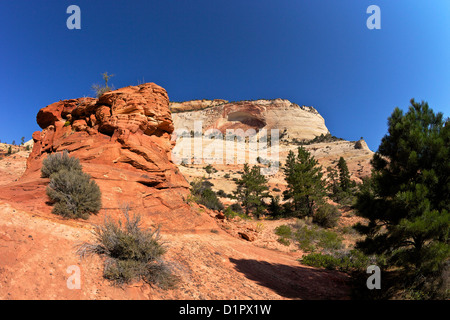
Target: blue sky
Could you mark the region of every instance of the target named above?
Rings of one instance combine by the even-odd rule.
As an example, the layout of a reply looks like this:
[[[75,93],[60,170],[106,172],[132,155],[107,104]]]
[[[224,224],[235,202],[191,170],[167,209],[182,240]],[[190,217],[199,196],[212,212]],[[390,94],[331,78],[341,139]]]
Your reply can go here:
[[[64,0],[32,1],[0,1],[0,138],[2,142],[19,141],[23,135],[28,141],[37,129],[36,115],[40,108],[59,100],[93,95],[91,84],[102,82],[101,73],[106,71],[116,75],[110,81],[116,88],[146,82],[154,82],[165,88],[173,101],[222,98],[232,101],[265,98],[284,98],[301,105],[312,105],[322,114],[331,133],[348,140],[356,140],[363,136],[375,152],[387,128],[387,119],[396,106],[406,110],[411,98],[427,101],[434,110],[450,116],[450,1],[376,0],[272,0],[204,0],[136,1]],[[71,3],[81,7],[81,30],[70,30],[66,28],[67,8]],[[367,7],[374,4],[381,8],[381,30],[370,30],[366,27]]]

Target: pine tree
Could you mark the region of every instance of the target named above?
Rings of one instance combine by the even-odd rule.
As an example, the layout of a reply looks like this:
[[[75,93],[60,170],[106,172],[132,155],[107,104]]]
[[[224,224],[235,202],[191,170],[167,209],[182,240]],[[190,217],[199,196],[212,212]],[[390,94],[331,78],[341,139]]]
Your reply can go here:
[[[327,169],[328,186],[328,190],[331,194],[332,197],[337,194],[341,192],[341,186],[339,180],[339,176],[338,171],[334,168],[330,166]]]
[[[353,185],[352,180],[351,182],[349,170],[346,162],[345,159],[341,156],[339,160],[337,165],[339,173],[339,179],[340,187],[343,192],[350,192],[350,190]]]
[[[383,138],[379,147],[372,160],[373,169],[372,180],[359,192],[356,206],[359,215],[370,220],[367,226],[358,225],[358,228],[367,238],[357,244],[367,253],[383,254],[388,257],[388,261],[406,270],[413,270],[416,278],[440,273],[449,257],[450,251],[449,241],[450,219],[450,132],[449,119],[444,120],[442,112],[435,114],[426,102],[417,103],[412,99],[408,112],[404,113],[397,107],[388,120],[388,133]]]
[[[237,180],[237,190],[234,192],[235,196],[241,204],[245,211],[246,216],[251,212],[255,214],[258,218],[264,211],[266,207],[264,201],[263,203],[263,198],[268,198],[269,196],[268,190],[267,181],[266,177],[260,173],[260,168],[255,165],[251,169],[247,163],[244,166],[243,173],[240,179]]]
[[[312,216],[318,204],[321,203],[325,194],[325,184],[322,178],[322,167],[318,165],[318,161],[305,149],[303,147],[299,147],[297,157],[291,150],[288,154],[285,167],[283,168],[285,175],[285,179],[287,183],[287,190],[284,191],[284,200],[290,200],[293,207],[294,214],[302,216],[303,215]]]

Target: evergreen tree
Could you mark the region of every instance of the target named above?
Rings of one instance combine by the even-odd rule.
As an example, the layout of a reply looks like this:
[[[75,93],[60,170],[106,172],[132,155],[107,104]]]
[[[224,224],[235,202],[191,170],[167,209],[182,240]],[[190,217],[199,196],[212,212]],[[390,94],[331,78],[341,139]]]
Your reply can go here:
[[[269,197],[267,182],[268,182],[265,176],[260,173],[260,168],[255,165],[251,169],[247,163],[244,166],[243,173],[241,176],[241,178],[236,181],[237,186],[237,190],[234,192],[235,196],[241,204],[245,211],[246,216],[251,212],[255,214],[258,218],[264,211],[266,206],[262,199]]]
[[[388,120],[388,133],[383,138],[379,147],[372,160],[373,170],[371,182],[366,183],[358,195],[356,206],[359,215],[370,220],[367,226],[358,225],[359,231],[366,235],[366,239],[358,243],[359,247],[369,254],[383,254],[388,257],[388,261],[407,270],[413,270],[416,278],[440,273],[449,257],[450,251],[449,241],[450,219],[450,132],[449,119],[444,120],[442,113],[435,114],[426,102],[417,103],[412,99],[408,112],[404,114],[402,110],[396,108]]]
[[[339,175],[336,169],[330,166],[327,169],[328,186],[328,190],[331,194],[331,197],[341,192],[341,186],[339,180]]]
[[[340,187],[343,192],[350,192],[351,187],[353,186],[353,182],[351,181],[350,176],[349,170],[346,162],[344,158],[341,156],[339,160],[337,165],[339,172],[339,179]]]
[[[325,184],[322,178],[322,167],[318,165],[318,161],[305,149],[303,147],[299,147],[297,157],[291,150],[288,154],[285,167],[283,168],[285,175],[285,179],[287,183],[287,190],[284,191],[284,200],[290,200],[295,214],[312,216],[318,204],[322,202],[322,200],[325,195]]]
[[[281,204],[280,203],[280,196],[276,195],[278,196],[271,196],[271,201],[268,208],[268,213],[269,211],[270,216],[275,217],[279,217],[283,215],[283,208]]]

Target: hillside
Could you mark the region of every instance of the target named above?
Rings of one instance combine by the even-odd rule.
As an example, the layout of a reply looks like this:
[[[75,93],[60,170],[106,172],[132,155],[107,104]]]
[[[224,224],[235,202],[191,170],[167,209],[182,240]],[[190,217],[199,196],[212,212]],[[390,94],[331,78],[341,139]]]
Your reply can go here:
[[[343,272],[324,270],[303,265],[297,260],[304,253],[294,245],[288,247],[281,244],[273,232],[280,224],[294,224],[296,219],[264,220],[223,219],[214,211],[188,201],[189,183],[193,178],[205,175],[203,165],[175,165],[171,158],[171,135],[177,130],[176,113],[170,114],[167,92],[153,83],[111,91],[96,99],[74,99],[57,102],[40,110],[37,118],[42,130],[33,134],[34,147],[30,154],[24,151],[5,156],[0,162],[0,176],[0,290],[0,299],[256,299],[267,300],[290,299],[349,299],[351,295],[349,276]],[[96,256],[81,260],[76,253],[76,246],[85,241],[92,241],[94,226],[102,223],[107,214],[119,219],[119,205],[131,201],[133,213],[141,213],[146,226],[162,225],[162,237],[167,247],[166,257],[182,280],[177,288],[166,291],[141,282],[120,289],[102,277],[103,260]],[[48,179],[40,176],[42,161],[49,152],[59,152],[66,149],[80,159],[83,167],[100,185],[104,206],[99,214],[86,220],[69,220],[51,213],[51,207],[45,194]],[[335,141],[307,145],[323,165],[333,164],[342,154],[347,158],[353,179],[359,179],[370,171],[368,160],[373,152],[355,146],[356,142]],[[215,165],[217,172],[212,174],[210,179],[215,188],[231,192],[234,184],[229,180],[236,176],[242,165]],[[81,289],[72,290],[67,287],[70,266],[78,266],[81,271]],[[317,120],[324,125],[317,133],[329,133],[318,114],[283,101],[278,101]],[[297,146],[290,141],[280,144],[279,160],[282,164],[288,151]],[[245,128],[259,122],[248,121],[248,113],[243,117],[232,118],[236,127]],[[270,177],[271,187],[284,188],[279,172]],[[339,227],[351,226],[355,217],[344,212]],[[303,136],[291,131],[291,125],[285,124],[289,135],[297,138],[317,136],[310,132]],[[270,128],[274,123],[265,118],[261,118]],[[247,102],[244,106],[252,114],[252,108]],[[267,103],[258,101],[258,108]],[[259,115],[267,117],[267,110]],[[230,128],[226,122],[221,128]],[[245,233],[252,239],[242,238]]]

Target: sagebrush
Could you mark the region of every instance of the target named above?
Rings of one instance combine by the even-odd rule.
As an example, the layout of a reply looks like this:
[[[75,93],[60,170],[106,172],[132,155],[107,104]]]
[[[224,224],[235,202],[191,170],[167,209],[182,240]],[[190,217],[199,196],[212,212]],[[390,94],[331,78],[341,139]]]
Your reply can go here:
[[[88,219],[90,215],[98,213],[102,206],[100,189],[94,180],[91,180],[91,176],[83,172],[79,159],[74,157],[70,157],[67,151],[59,154],[52,154],[43,160],[43,165],[41,169],[42,176],[51,178],[48,187],[47,185],[46,193],[53,203],[53,213],[68,218],[77,218]]]
[[[97,226],[94,233],[95,235],[96,243],[92,244],[86,243],[80,246],[78,252],[82,257],[88,254],[98,254],[106,257],[104,272],[104,277],[119,285],[128,284],[136,281],[143,280],[150,284],[154,284],[164,289],[174,288],[179,279],[173,272],[171,266],[161,258],[166,252],[165,245],[161,242],[160,229],[143,228],[141,224],[141,219],[140,215],[129,216],[130,207],[126,206],[121,209],[125,217],[125,224],[120,220],[116,222],[111,218],[107,216],[103,225]]]

